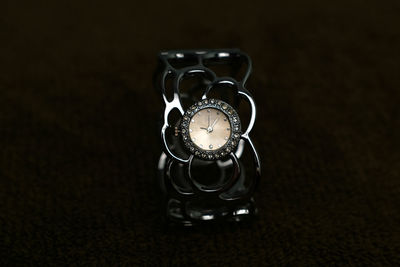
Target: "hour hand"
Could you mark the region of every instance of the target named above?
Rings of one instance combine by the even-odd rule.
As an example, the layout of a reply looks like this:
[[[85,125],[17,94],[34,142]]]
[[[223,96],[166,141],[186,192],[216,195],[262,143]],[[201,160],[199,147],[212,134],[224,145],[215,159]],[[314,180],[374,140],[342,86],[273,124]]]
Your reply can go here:
[[[208,130],[208,128],[202,127],[199,128],[201,129]]]

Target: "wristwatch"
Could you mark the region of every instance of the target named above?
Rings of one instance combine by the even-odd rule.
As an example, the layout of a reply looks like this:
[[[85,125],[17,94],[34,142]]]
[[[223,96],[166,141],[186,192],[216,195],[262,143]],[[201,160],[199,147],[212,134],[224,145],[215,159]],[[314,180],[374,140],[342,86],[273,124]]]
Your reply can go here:
[[[257,212],[253,195],[261,174],[259,157],[249,135],[255,123],[256,115],[255,101],[245,86],[251,72],[251,61],[248,55],[237,49],[214,49],[212,50],[181,50],[161,51],[158,56],[158,65],[154,78],[155,88],[160,92],[164,102],[164,108],[160,121],[160,129],[162,152],[158,162],[158,175],[166,206],[166,216],[170,221],[188,226],[213,221],[241,221],[254,216]],[[248,118],[240,113],[243,105],[248,111]]]

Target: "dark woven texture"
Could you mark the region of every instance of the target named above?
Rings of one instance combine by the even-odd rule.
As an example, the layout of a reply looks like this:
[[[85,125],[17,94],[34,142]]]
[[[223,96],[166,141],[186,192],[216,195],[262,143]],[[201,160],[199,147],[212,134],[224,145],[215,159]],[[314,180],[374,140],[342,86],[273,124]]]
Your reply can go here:
[[[10,1],[0,4],[0,265],[128,265],[245,266],[270,265],[400,265],[400,112],[400,6],[399,1],[294,1],[250,2],[246,4],[192,2],[174,3],[95,1],[91,4],[51,1],[47,3]],[[248,85],[258,103],[258,118],[252,136],[262,159],[263,174],[256,198],[260,212],[258,219],[251,223],[236,225],[216,225],[185,230],[168,227],[163,223],[155,180],[156,161],[159,154],[156,125],[162,102],[152,88],[151,76],[156,64],[156,54],[161,49],[188,48],[219,48],[239,47],[253,58],[254,70]]]

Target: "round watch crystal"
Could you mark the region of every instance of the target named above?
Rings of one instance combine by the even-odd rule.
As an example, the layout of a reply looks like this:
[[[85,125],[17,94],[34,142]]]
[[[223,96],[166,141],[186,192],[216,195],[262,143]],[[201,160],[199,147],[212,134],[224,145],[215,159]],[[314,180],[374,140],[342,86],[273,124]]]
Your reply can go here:
[[[239,141],[241,133],[240,132],[241,129],[240,120],[235,110],[226,103],[220,100],[212,99],[201,101],[190,107],[186,112],[184,116],[186,119],[181,125],[181,130],[185,146],[189,149],[192,154],[204,159],[211,160],[223,157],[229,154],[225,152],[234,151]]]
[[[225,145],[231,134],[231,126],[229,121],[226,115],[222,112],[217,109],[213,108],[206,108],[205,110],[199,111],[193,115],[192,119],[189,125],[189,134],[190,138],[196,146],[206,150],[212,151],[217,149]]]

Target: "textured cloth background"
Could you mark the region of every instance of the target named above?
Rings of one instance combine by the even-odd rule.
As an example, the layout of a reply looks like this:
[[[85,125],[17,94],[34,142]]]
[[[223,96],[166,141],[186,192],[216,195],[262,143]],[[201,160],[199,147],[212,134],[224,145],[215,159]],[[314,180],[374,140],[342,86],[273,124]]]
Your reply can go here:
[[[400,64],[400,1],[293,1],[208,2],[183,1],[179,2],[94,1],[90,3],[64,1],[32,2],[2,1],[0,7],[0,262],[4,266],[23,265],[184,265],[188,266],[327,265],[400,265],[400,114],[399,110]],[[258,117],[252,136],[261,157],[263,174],[256,198],[260,212],[258,219],[250,224],[214,226],[190,229],[170,228],[163,223],[155,178],[156,161],[159,154],[156,125],[162,103],[160,97],[153,91],[151,77],[156,64],[156,54],[161,49],[188,48],[219,48],[239,47],[253,58],[254,70],[247,87],[257,99]]]

